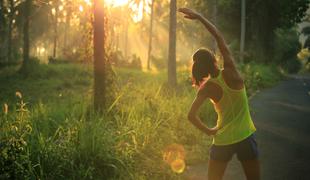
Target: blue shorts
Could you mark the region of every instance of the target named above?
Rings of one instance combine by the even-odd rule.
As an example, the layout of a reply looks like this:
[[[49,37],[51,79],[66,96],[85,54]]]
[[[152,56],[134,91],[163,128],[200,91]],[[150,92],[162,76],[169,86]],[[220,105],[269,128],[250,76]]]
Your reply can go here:
[[[243,161],[257,159],[258,157],[258,149],[254,133],[247,138],[238,143],[227,145],[215,145],[213,144],[210,149],[210,159],[220,161],[226,161],[224,162],[230,161],[233,155],[236,154],[239,161]]]

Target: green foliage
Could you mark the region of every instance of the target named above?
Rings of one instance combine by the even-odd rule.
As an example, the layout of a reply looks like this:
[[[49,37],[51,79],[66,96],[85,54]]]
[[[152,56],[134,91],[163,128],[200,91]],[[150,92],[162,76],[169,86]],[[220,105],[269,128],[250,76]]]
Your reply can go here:
[[[297,57],[298,56],[299,61],[303,64],[303,69],[302,67],[301,72],[310,72],[310,52],[308,48],[304,48],[298,53]]]
[[[268,63],[273,56],[273,50],[276,46],[275,44],[276,30],[280,28],[290,29],[303,20],[309,5],[309,0],[297,0],[293,1],[289,0],[275,0],[271,1],[261,0],[252,0],[250,1],[246,1],[246,47],[245,51],[250,55],[250,59],[255,59],[261,62]],[[240,29],[241,19],[240,15],[241,7],[241,1],[219,0],[217,5],[218,11],[218,17],[217,15],[219,29],[223,32],[228,42],[234,41],[240,37]],[[210,12],[208,17],[212,17],[212,12]]]
[[[141,71],[127,68],[115,68],[117,88],[115,100],[110,105],[106,114],[96,114],[91,106],[92,72],[77,64],[53,64],[49,65],[35,64],[36,72],[28,77],[26,83],[22,76],[18,74],[10,76],[0,76],[0,83],[6,83],[8,87],[0,86],[0,104],[8,103],[8,113],[0,112],[1,129],[0,133],[1,151],[0,155],[1,171],[0,178],[43,179],[176,179],[180,177],[172,172],[162,159],[162,152],[164,148],[173,143],[182,144],[186,150],[186,160],[187,165],[206,159],[211,139],[195,128],[187,120],[187,111],[195,95],[195,90],[191,86],[190,72],[181,70],[178,74],[179,85],[176,91],[172,91],[166,88],[164,83],[166,78],[165,73],[145,73]],[[275,66],[249,64],[242,67],[245,75],[247,87],[251,91],[273,84],[279,77]],[[217,118],[210,102],[206,103],[199,114],[207,125],[212,126]],[[23,99],[13,97],[17,89],[23,93]],[[24,102],[28,102],[25,106]]]
[[[27,147],[28,138],[31,133],[32,129],[27,117],[29,115],[29,111],[26,107],[26,103],[25,104],[22,99],[17,103],[17,107],[16,112],[13,116],[8,115],[6,111],[1,115],[1,119],[0,146],[0,179],[22,179],[31,177],[31,172],[29,172],[29,167],[30,163],[29,154]]]
[[[69,62],[71,61],[67,60],[60,58],[55,58],[51,56],[49,56],[48,59],[48,63],[51,64],[58,64],[71,63]]]
[[[263,88],[270,87],[283,78],[283,76],[280,72],[279,67],[271,63],[267,65],[251,63],[249,63],[241,66],[241,70],[244,78],[247,91],[247,93],[249,96],[256,92],[257,91]]]
[[[303,28],[301,32],[303,35],[308,36],[310,35],[310,26],[307,26]]]
[[[151,61],[152,65],[154,65],[156,69],[161,70],[165,69],[167,66],[167,58],[159,57],[151,56]]]
[[[117,67],[124,67],[136,69],[142,69],[142,63],[140,57],[139,57],[135,54],[128,58],[124,57],[123,53],[120,51],[113,51],[109,53],[108,57],[111,64]]]
[[[142,69],[142,63],[140,57],[139,57],[135,54],[131,56],[130,62],[128,67],[131,68]]]
[[[299,71],[301,67],[301,62],[297,59],[297,55],[300,50],[300,45],[298,39],[297,33],[295,29],[277,29],[276,33],[275,43],[274,58],[273,62],[278,64],[281,66],[290,73],[295,73]]]

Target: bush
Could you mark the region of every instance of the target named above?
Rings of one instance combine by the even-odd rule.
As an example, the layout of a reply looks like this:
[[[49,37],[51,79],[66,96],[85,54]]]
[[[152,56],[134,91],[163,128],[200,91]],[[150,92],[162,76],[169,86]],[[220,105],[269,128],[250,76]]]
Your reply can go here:
[[[48,64],[63,64],[72,63],[75,61],[71,60],[73,59],[69,60],[61,58],[55,58],[51,56],[49,56],[48,59]]]
[[[108,58],[111,64],[117,67],[124,67],[136,69],[142,69],[142,63],[140,57],[139,57],[135,54],[134,54],[128,59],[126,59],[123,55],[121,51],[112,51],[108,56]]]
[[[25,104],[21,98],[16,110],[18,112],[12,116],[8,115],[8,106],[9,105],[5,104],[6,108],[3,115],[0,115],[1,124],[0,139],[0,179],[28,179],[32,176],[28,166],[31,162],[29,155],[27,144],[29,136],[32,130],[31,123],[27,117],[29,112]]]
[[[126,59],[125,58],[122,53],[121,51],[117,50],[118,51],[113,51],[108,54],[108,58],[111,64],[119,67],[123,66],[127,66],[129,61]]]
[[[166,68],[167,66],[167,59],[162,57],[156,57],[152,55],[151,58],[151,64],[154,65],[157,70],[162,70]]]
[[[140,69],[141,71],[142,67],[142,63],[140,57],[139,57],[135,54],[131,56],[130,62],[128,66],[130,68]]]
[[[245,81],[245,83],[247,90],[248,95],[251,95],[258,90],[268,87],[272,86],[273,85],[280,80],[283,76],[280,72],[279,68],[276,65],[272,64],[264,65],[266,64],[257,64],[252,62],[252,63],[245,64],[240,67]]]
[[[301,62],[297,59],[297,55],[300,50],[300,45],[298,39],[297,33],[295,29],[277,29],[275,33],[276,35],[275,45],[274,56],[274,62],[282,67],[290,73],[296,73],[300,70],[301,66]]]

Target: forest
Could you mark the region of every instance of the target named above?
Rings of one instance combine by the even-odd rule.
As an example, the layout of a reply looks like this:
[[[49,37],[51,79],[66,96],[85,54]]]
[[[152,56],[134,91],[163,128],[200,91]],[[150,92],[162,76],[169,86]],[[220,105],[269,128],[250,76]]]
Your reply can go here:
[[[309,0],[234,0],[57,0],[0,0],[0,104],[2,108],[0,114],[0,179],[187,179],[187,167],[208,160],[208,152],[212,142],[212,137],[206,136],[187,120],[187,112],[198,91],[192,85],[191,69],[193,53],[200,47],[209,48],[215,55],[219,64],[223,67],[223,57],[215,39],[200,23],[183,18],[183,14],[177,11],[182,7],[190,8],[200,13],[216,26],[223,35],[234,58],[235,63],[243,78],[249,99],[265,89],[273,87],[290,75],[310,72],[310,21]],[[203,111],[198,112],[207,126],[214,125],[217,117],[211,102],[203,103]]]

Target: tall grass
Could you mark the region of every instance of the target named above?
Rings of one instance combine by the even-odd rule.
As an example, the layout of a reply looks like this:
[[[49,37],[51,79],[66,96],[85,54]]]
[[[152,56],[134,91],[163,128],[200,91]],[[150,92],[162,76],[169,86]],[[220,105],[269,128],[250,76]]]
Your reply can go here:
[[[7,77],[0,77],[0,83],[5,82],[6,86],[0,86],[1,94],[0,103],[9,105],[8,111],[0,112],[0,178],[27,179],[175,179],[179,178],[162,159],[162,154],[165,147],[173,143],[183,144],[186,151],[186,164],[208,159],[208,148],[211,142],[209,138],[193,127],[186,119],[188,109],[195,94],[195,90],[190,85],[188,72],[180,72],[178,77],[180,81],[176,91],[171,91],[165,87],[165,73],[152,74],[134,70],[122,69],[116,69],[118,87],[116,97],[105,114],[97,114],[91,110],[92,74],[90,70],[76,65],[42,65],[31,75],[25,79],[18,74]],[[200,114],[207,124],[213,124],[216,119],[215,113],[207,102],[202,109]],[[15,97],[15,91],[20,91],[23,96]]]

